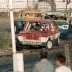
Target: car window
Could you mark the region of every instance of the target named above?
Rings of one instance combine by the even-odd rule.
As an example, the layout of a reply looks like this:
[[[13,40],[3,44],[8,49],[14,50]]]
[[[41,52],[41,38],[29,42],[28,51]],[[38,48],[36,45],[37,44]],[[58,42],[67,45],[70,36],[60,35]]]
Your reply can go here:
[[[40,23],[36,22],[30,22],[30,28],[28,29],[33,30],[39,30],[40,28]]]
[[[41,30],[42,32],[42,29],[46,29],[48,27],[48,23],[46,22],[30,22],[29,29],[30,30]]]
[[[57,24],[54,20],[53,23],[54,28],[58,27],[57,26]]]
[[[54,31],[55,27],[56,27],[52,21],[50,24],[50,27],[51,31]]]
[[[34,16],[37,17],[41,17],[41,13],[35,13]]]
[[[47,22],[43,22],[42,24],[41,22],[41,28],[44,29],[48,28],[48,23]]]
[[[45,18],[47,19],[58,20],[67,20],[66,16],[62,16],[50,15],[46,15]]]

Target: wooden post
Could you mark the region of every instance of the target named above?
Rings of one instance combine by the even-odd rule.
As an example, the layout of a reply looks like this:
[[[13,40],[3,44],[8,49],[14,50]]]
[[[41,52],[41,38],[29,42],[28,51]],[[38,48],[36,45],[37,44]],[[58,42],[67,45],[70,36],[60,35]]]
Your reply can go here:
[[[13,54],[13,72],[24,72],[24,66],[23,57],[23,53],[15,53],[17,54]]]
[[[65,47],[65,51],[66,61],[66,65],[70,67],[70,55],[69,48],[69,44],[66,44]]]

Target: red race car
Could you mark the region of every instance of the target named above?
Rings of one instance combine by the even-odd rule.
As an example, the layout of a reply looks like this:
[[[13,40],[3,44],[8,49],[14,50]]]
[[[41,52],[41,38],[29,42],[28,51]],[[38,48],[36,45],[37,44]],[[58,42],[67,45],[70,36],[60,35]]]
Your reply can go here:
[[[27,21],[25,25],[24,30],[18,34],[17,33],[17,37],[18,43],[17,42],[18,47],[16,48],[20,48],[21,46],[22,44],[22,46],[25,45],[38,46],[44,46],[48,48],[48,49],[52,48],[53,44],[53,41],[56,40],[58,45],[59,41],[60,31],[56,22],[52,20],[29,20],[31,21]]]

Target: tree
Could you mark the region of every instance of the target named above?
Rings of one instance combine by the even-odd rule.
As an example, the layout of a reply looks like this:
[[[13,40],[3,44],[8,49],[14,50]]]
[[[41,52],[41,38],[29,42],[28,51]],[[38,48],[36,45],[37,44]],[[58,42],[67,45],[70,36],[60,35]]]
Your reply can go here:
[[[50,3],[51,9],[52,10],[56,10],[56,5],[55,0],[48,0],[49,5]]]
[[[68,5],[71,1],[72,0],[66,0],[66,1]]]
[[[42,2],[48,2],[50,4],[51,8],[51,10],[56,10],[56,7],[55,0],[37,0],[40,2],[44,1]]]

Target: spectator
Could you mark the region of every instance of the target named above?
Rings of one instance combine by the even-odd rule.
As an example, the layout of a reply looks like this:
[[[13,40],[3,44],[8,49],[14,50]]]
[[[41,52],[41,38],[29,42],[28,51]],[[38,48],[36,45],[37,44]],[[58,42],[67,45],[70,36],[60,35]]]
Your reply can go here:
[[[35,65],[34,70],[33,68],[33,72],[54,72],[54,67],[52,63],[48,60],[47,59],[47,52],[43,52],[43,50],[40,54],[40,58],[41,60],[36,64]]]
[[[55,58],[55,62],[58,67],[55,69],[55,72],[72,72],[70,68],[65,65],[64,65],[66,60],[65,56],[61,54],[57,54]]]

